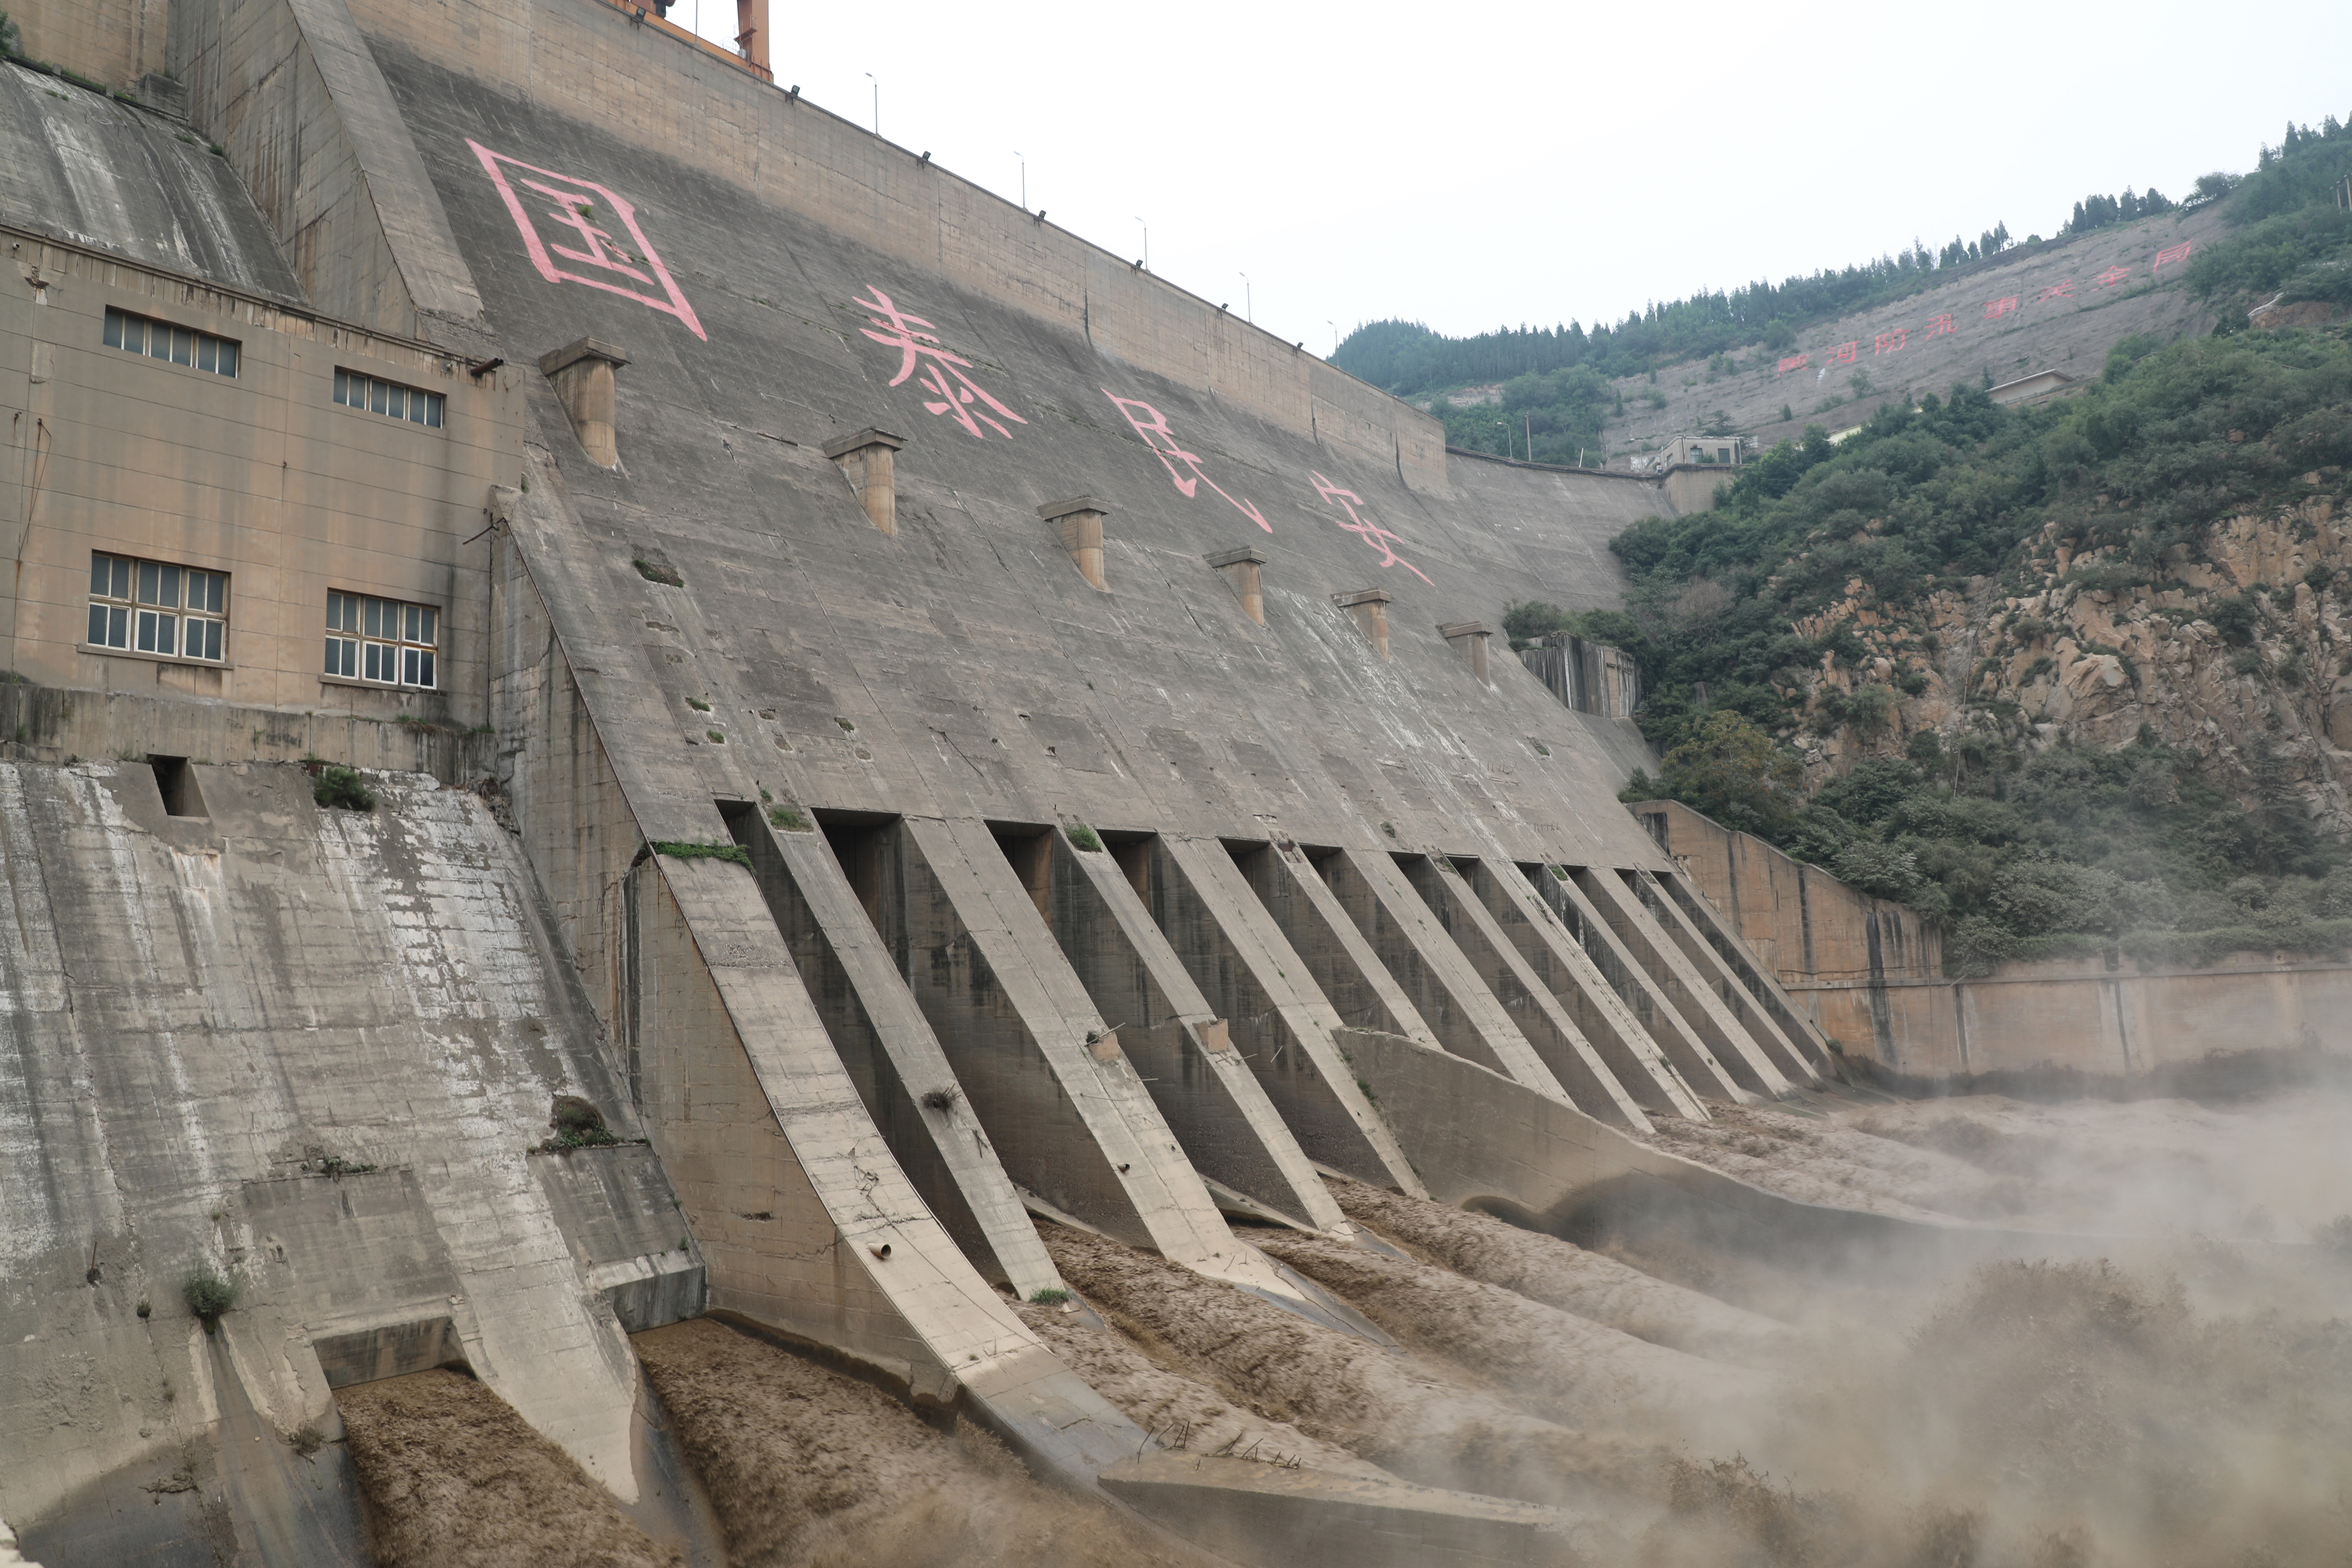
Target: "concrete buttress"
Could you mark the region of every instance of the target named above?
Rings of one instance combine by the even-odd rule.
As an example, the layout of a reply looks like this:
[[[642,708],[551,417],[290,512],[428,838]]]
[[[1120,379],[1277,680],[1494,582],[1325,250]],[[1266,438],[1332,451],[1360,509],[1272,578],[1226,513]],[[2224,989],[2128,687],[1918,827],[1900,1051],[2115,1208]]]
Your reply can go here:
[[[1788,1094],[1791,1086],[1759,1045],[1741,1025],[1721,995],[1658,923],[1614,868],[1587,868],[1571,871],[1571,882],[1588,899],[1593,910],[1611,925],[1624,946],[1674,1003],[1680,1016],[1709,1047],[1717,1061],[1746,1088],[1773,1099]]]
[[[1338,899],[1389,972],[1399,979],[1444,1047],[1537,1089],[1567,1100],[1568,1092],[1390,856],[1378,850],[1343,849],[1318,865]]]
[[[1587,1115],[1646,1132],[1651,1125],[1641,1105],[1578,1028],[1557,996],[1538,977],[1449,858],[1422,856],[1403,867],[1407,878],[1494,994],[1511,1012],[1526,1036]]]
[[[1363,1181],[1420,1195],[1422,1188],[1389,1123],[1333,1041],[1344,1020],[1316,984],[1311,966],[1283,933],[1221,843],[1165,836],[1138,848],[1134,863],[1148,879],[1148,900],[1155,919],[1199,985],[1228,1019],[1234,1044],[1312,1159]]]
[[[1009,1282],[1023,1298],[1062,1284],[1013,1186],[960,1089],[947,1057],[824,836],[814,829],[778,831],[747,809],[730,817],[738,839],[751,853],[761,890],[824,1018],[827,1032],[872,1116],[908,1175],[977,1268],[990,1279]]]
[[[1758,1097],[1719,1062],[1705,1036],[1686,1021],[1674,1001],[1582,890],[1571,868],[1546,868],[1534,879],[1537,889],[1633,1012],[1641,1026],[1664,1052],[1675,1071],[1700,1096],[1721,1098],[1736,1103],[1752,1103]]]
[[[1626,1086],[1646,1085],[1664,1103],[1643,1100],[1650,1108],[1696,1120],[1707,1119],[1704,1104],[1604,974],[1533,886],[1530,876],[1481,860],[1465,879],[1505,935],[1517,946],[1526,964],[1550,990]],[[1551,878],[1550,870],[1536,867],[1532,876]]]
[[[1098,1007],[1123,1023],[1117,1036],[1195,1167],[1208,1179],[1313,1229],[1331,1229],[1345,1219],[1300,1145],[1232,1042],[1229,1023],[1214,1012],[1110,853],[1077,850],[1057,831],[1033,839],[1050,858],[1049,907],[1055,935]]]

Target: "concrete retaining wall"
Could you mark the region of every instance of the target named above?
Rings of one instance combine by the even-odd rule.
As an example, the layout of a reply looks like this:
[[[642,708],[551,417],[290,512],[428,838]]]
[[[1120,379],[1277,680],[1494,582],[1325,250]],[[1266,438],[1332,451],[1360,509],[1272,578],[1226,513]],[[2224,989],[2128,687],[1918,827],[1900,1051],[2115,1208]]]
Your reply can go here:
[[[2141,1079],[2249,1052],[2352,1051],[2352,966],[2280,954],[2230,954],[2210,969],[2158,971],[2070,963],[2008,964],[1989,979],[1943,979],[1939,931],[1911,910],[1862,894],[1746,834],[1727,830],[1677,802],[1643,802],[1634,808],[1652,834],[1759,959],[1776,969],[1780,984],[1808,1022],[1846,1054],[1906,1076],[1935,1079],[1989,1074],[2082,1073],[2096,1078]]]

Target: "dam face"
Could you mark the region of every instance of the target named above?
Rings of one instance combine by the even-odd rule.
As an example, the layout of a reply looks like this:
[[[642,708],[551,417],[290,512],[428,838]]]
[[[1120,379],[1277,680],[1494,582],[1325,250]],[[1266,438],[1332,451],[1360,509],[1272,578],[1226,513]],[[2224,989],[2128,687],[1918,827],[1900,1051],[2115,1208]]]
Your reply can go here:
[[[693,1536],[627,1336],[709,1313],[878,1379],[919,1411],[976,1421],[1046,1475],[1234,1562],[1549,1561],[1560,1521],[1536,1504],[1221,1458],[1181,1465],[1060,1358],[1015,1305],[1066,1287],[1036,1218],[1103,1236],[1349,1333],[1380,1333],[1229,1221],[1352,1237],[1324,1172],[1412,1196],[1551,1215],[1627,1182],[1717,1213],[1772,1207],[1628,1136],[1817,1081],[1826,1042],[1613,794],[1644,751],[1628,719],[1576,710],[1493,640],[1510,602],[1613,603],[1608,536],[1671,505],[1656,483],[1449,458],[1429,418],[629,10],[593,0],[179,0],[143,6],[131,50],[77,5],[36,0],[25,48],[124,89],[114,98],[23,63],[0,67],[0,398],[16,420],[0,523],[19,544],[0,719],[0,846],[14,912],[0,922],[0,1511],[44,1562],[362,1561],[357,1495],[329,1469],[299,1510],[222,1432],[336,1430],[335,1389],[452,1366],[471,1373],[655,1535]],[[230,1282],[235,1303],[197,1316],[201,1275]]]

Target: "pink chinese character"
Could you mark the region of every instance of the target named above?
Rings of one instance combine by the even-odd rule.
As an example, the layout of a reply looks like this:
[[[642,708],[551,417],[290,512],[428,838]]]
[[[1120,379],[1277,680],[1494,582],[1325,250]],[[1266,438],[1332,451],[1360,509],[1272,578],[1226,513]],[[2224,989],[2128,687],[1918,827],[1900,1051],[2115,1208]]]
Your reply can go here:
[[[1956,332],[1952,316],[1948,312],[1932,317],[1926,333],[1927,337],[1932,338],[1936,336],[1952,334]]]
[[[1996,319],[2016,310],[2019,306],[2019,297],[2011,296],[1986,302],[1983,312],[1985,317]]]
[[[1858,352],[1858,340],[1849,342],[1836,346],[1832,353],[1832,363],[1840,364],[1853,363],[1856,362]]]
[[[1359,534],[1370,547],[1381,550],[1384,557],[1380,566],[1401,565],[1425,583],[1433,586],[1427,575],[1395,553],[1393,545],[1398,537],[1362,517],[1356,509],[1364,503],[1357,493],[1337,488],[1318,471],[1311,476],[1318,494],[1327,501],[1336,502],[1347,515],[1349,521],[1336,525],[1343,531]]]
[[[2074,279],[2068,279],[2059,283],[2044,288],[2037,297],[2037,303],[2055,299],[2074,298]]]
[[[2193,242],[2184,242],[2179,246],[2158,251],[2151,269],[2153,273],[2160,269],[2165,264],[2185,260],[2190,253]]]
[[[870,312],[863,336],[901,351],[901,363],[888,384],[894,387],[906,382],[920,362],[924,371],[917,384],[940,395],[940,401],[925,401],[924,407],[934,416],[951,413],[974,438],[986,438],[979,425],[984,423],[1008,439],[1011,434],[999,420],[1027,423],[964,374],[971,362],[944,349],[935,333],[914,330],[933,326],[932,321],[901,311],[886,293],[869,283],[870,300],[852,300],[851,304]],[[973,407],[983,404],[995,416]]]
[[[1778,363],[1776,374],[1782,374],[1807,367],[1810,363],[1809,355],[1801,353],[1780,359]]]
[[[1166,416],[1149,404],[1119,397],[1103,389],[1147,447],[1160,458],[1179,492],[1188,499],[1194,497],[1199,484],[1206,482],[1213,490],[1269,533],[1273,531],[1255,506],[1234,499],[1201,472],[1201,458],[1184,450],[1170,430]],[[1177,471],[1179,462],[1191,471],[1189,479]]]
[[[1875,353],[1881,355],[1902,351],[1907,344],[1907,329],[1898,328],[1890,332],[1875,334]]]
[[[699,339],[708,340],[694,312],[638,224],[633,205],[608,188],[497,153],[469,140],[468,143],[495,184],[526,245],[528,254],[541,277],[551,282],[571,281],[617,294],[680,319]],[[554,204],[541,216],[534,216],[517,185]],[[625,243],[595,221],[607,209],[625,234]],[[538,226],[542,219],[556,226],[543,234]],[[531,177],[509,181],[509,170]]]
[[[2131,268],[2118,266],[2112,267],[2098,276],[2094,281],[2102,289],[2112,287],[2119,283],[2130,276]]]

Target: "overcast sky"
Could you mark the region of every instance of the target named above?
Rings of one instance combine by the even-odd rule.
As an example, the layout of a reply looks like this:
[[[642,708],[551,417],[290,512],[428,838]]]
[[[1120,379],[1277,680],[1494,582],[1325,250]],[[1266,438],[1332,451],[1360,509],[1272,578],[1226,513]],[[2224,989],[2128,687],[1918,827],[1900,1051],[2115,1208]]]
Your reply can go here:
[[[2012,235],[2053,234],[2083,195],[2152,184],[2177,198],[2201,172],[2247,169],[2286,124],[2352,113],[2352,5],[2344,0],[2264,0],[2232,5],[2043,0],[1935,5],[1779,5],[1339,6],[903,0],[888,8],[828,9],[773,0],[777,82],[869,127],[877,80],[882,135],[1017,202],[1032,209],[1129,259],[1143,256],[1168,280],[1241,310],[1247,285],[1257,322],[1322,354],[1358,322],[1396,315],[1457,335],[1507,324],[1615,321],[1647,301],[1850,263],[1924,239],[1932,247],[2005,220]],[[673,18],[715,38],[733,35],[735,0],[678,0]]]

